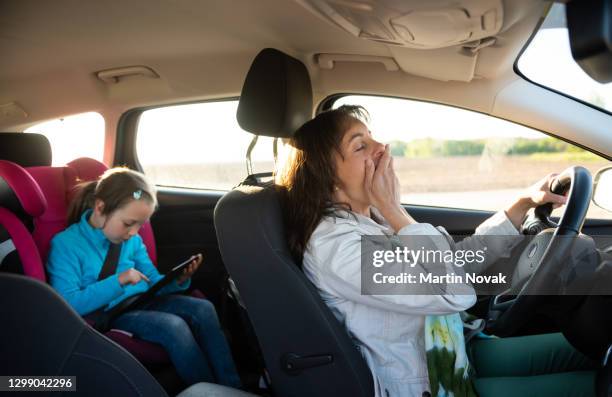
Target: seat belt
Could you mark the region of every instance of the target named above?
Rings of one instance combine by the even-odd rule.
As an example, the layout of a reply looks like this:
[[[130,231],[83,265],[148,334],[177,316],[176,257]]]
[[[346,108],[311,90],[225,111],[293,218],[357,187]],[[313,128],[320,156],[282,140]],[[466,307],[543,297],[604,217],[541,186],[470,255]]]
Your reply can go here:
[[[106,279],[106,278],[115,274],[118,265],[118,261],[122,246],[122,244],[116,244],[111,242],[103,265],[98,277],[98,281]]]
[[[116,244],[111,242],[101,270],[98,276],[98,281],[103,280],[115,274],[118,264],[119,257],[121,252],[122,244]],[[107,332],[109,329],[109,325],[110,319],[108,315],[104,310],[104,307],[103,307],[83,317],[93,323],[93,328],[103,333]]]

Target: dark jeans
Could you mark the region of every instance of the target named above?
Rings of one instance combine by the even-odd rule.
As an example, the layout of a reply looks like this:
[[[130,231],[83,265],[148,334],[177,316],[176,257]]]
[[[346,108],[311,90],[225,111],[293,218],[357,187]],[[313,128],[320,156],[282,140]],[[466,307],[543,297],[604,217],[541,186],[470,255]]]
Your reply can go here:
[[[221,329],[214,306],[208,300],[180,295],[165,295],[157,298],[141,310],[137,310],[125,313],[113,321],[112,327],[127,331],[144,340],[160,344],[166,349],[180,377],[189,385],[199,382],[211,382],[233,387],[240,387],[241,383],[234,364],[228,344]]]
[[[561,333],[546,334],[504,338],[482,339],[473,339],[468,345],[468,353],[470,360],[476,371],[474,385],[480,397],[531,396],[545,397],[550,396],[594,397],[595,393],[595,363],[574,349]]]

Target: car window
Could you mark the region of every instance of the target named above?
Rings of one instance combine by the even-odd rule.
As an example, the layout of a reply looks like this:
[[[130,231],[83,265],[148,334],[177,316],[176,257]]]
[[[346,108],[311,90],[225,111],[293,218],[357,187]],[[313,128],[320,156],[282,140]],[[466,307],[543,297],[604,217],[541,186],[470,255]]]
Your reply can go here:
[[[52,151],[52,165],[57,166],[61,166],[79,157],[89,157],[103,162],[105,130],[105,124],[104,119],[99,113],[93,112],[79,114],[65,117],[37,124],[25,130],[24,133],[38,133],[46,136],[50,143]]]
[[[402,188],[402,203],[467,209],[500,210],[523,190],[549,173],[562,171],[572,165],[583,165],[594,175],[597,170],[609,164],[607,160],[573,145],[524,126],[475,112],[448,106],[420,101],[374,96],[344,96],[333,102],[334,109],[344,104],[363,105],[370,114],[370,128],[374,137],[380,141],[390,144],[397,172]],[[612,214],[592,204],[588,213],[588,217],[612,219]],[[560,215],[563,209],[558,209],[552,214]]]
[[[240,182],[247,176],[246,157],[247,150],[254,136],[241,129],[236,120],[237,100],[226,100],[156,108],[144,111],[140,118],[137,129],[137,153],[138,159],[145,173],[156,185],[217,190],[229,190]],[[274,169],[273,138],[261,136],[251,154],[253,172],[268,172]]]

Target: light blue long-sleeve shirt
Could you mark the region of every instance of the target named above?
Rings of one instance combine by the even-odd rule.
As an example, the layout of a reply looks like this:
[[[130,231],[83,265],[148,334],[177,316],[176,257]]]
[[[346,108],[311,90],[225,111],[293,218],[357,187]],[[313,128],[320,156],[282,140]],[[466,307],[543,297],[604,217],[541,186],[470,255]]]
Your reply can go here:
[[[131,295],[144,292],[163,277],[158,271],[151,261],[141,237],[136,235],[123,242],[115,274],[110,276],[98,282],[98,276],[101,270],[111,243],[104,235],[101,229],[97,229],[91,226],[88,221],[92,211],[88,210],[83,213],[79,222],[71,225],[65,230],[57,234],[52,240],[47,266],[47,272],[52,286],[79,314],[85,315],[104,307],[106,311]],[[119,274],[131,268],[135,268],[149,278],[150,284],[143,280],[134,285],[130,284],[123,286],[119,283]],[[190,284],[190,280],[179,285],[176,281],[161,289],[160,294],[187,289]]]

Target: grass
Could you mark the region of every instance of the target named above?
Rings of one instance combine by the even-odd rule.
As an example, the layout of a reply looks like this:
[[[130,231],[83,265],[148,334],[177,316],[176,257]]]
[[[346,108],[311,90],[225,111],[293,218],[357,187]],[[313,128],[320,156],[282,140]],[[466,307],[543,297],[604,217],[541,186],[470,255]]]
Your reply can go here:
[[[602,158],[597,155],[590,152],[582,151],[584,152],[561,152],[539,153],[535,153],[528,155],[529,159],[540,161],[562,161],[585,162],[601,162]]]

